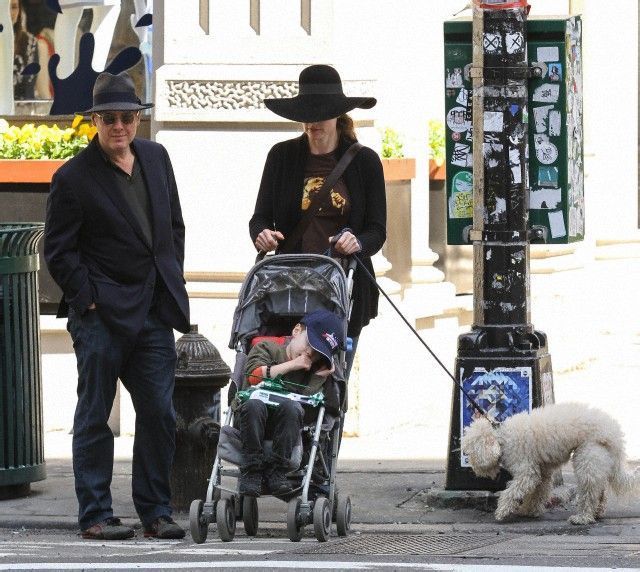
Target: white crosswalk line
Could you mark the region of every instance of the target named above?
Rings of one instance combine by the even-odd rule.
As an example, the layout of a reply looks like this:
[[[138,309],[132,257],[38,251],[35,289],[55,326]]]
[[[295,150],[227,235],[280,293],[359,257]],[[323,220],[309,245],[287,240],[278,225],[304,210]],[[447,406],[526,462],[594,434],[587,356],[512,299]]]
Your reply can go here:
[[[490,565],[456,564],[434,564],[391,562],[331,562],[325,561],[283,560],[283,561],[268,561],[268,569],[297,569],[340,570],[361,570],[410,569],[442,572],[570,572],[637,572],[638,568],[602,568]],[[211,562],[134,562],[106,563],[102,562],[64,563],[32,563],[0,565],[0,570],[92,570],[119,570],[123,569],[138,570],[164,570],[184,568],[197,568],[210,569],[223,568],[227,569],[244,568],[265,569],[265,561],[241,561]]]

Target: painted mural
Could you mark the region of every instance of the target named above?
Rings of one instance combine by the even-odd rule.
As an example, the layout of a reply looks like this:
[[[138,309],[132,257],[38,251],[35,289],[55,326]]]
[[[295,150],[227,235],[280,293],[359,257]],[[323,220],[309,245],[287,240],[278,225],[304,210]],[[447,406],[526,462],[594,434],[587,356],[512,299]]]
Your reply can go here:
[[[133,0],[125,9],[118,0],[0,0],[0,115],[64,115],[82,111],[91,107],[93,84],[101,71],[116,73],[130,69],[142,59],[144,63],[141,91],[148,94],[150,89],[151,60],[152,0]],[[119,38],[129,35],[131,45],[119,46],[116,31],[120,31]]]

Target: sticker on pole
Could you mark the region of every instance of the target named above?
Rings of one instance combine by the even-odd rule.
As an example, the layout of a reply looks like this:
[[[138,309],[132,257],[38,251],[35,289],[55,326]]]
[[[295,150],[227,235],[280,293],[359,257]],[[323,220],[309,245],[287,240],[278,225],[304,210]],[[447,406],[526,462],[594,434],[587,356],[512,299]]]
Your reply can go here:
[[[532,407],[532,367],[513,368],[501,367],[489,370],[482,367],[476,367],[470,375],[462,380],[465,371],[460,368],[460,375],[462,388],[486,413],[490,419],[500,423],[512,416],[523,411],[531,412]],[[470,425],[479,414],[462,392],[460,392],[460,435],[464,435],[464,429]],[[470,467],[465,454],[461,453],[461,467]]]
[[[550,141],[546,135],[542,134],[537,134],[534,139],[536,156],[539,162],[545,165],[553,164],[558,159],[558,149],[555,144]]]
[[[447,114],[446,121],[449,128],[450,129],[455,132],[464,132],[471,128],[471,121],[467,120],[466,108],[461,106],[456,106],[449,110]]]
[[[454,175],[452,182],[451,193],[449,200],[449,218],[453,219],[460,218],[472,218],[473,214],[473,187],[472,172],[468,171],[460,171]]]

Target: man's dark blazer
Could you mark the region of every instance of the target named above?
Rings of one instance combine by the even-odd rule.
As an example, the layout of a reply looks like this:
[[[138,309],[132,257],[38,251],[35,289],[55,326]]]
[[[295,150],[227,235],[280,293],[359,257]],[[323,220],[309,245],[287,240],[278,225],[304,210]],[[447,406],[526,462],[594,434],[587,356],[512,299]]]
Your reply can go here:
[[[60,167],[53,177],[46,211],[44,255],[50,274],[63,291],[64,297],[59,308],[58,317],[65,317],[69,306],[82,315],[93,302],[101,319],[116,334],[133,337],[141,330],[150,308],[158,272],[167,288],[160,291],[164,297],[158,307],[162,320],[179,331],[186,332],[189,328],[189,304],[183,276],[184,245],[185,231],[173,170],[166,149],[158,143],[136,138],[132,144],[149,192],[153,238],[153,244],[149,245],[137,220],[119,190],[114,169],[106,161],[95,136],[86,149]]]

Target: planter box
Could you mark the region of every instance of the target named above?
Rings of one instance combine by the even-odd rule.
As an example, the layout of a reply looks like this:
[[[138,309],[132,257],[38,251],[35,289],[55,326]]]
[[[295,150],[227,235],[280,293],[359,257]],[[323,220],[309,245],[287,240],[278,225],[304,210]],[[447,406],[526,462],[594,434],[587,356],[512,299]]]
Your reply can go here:
[[[446,168],[444,162],[440,164],[436,163],[433,159],[429,159],[429,179],[435,181],[444,181],[446,174]]]
[[[35,159],[31,160],[19,159],[0,159],[0,183],[49,183],[54,173],[66,161],[62,160],[47,160]]]
[[[395,158],[391,159],[381,159],[384,173],[384,178],[386,181],[405,180],[409,180],[415,177],[415,173],[416,169],[415,164],[415,159],[411,158]]]

